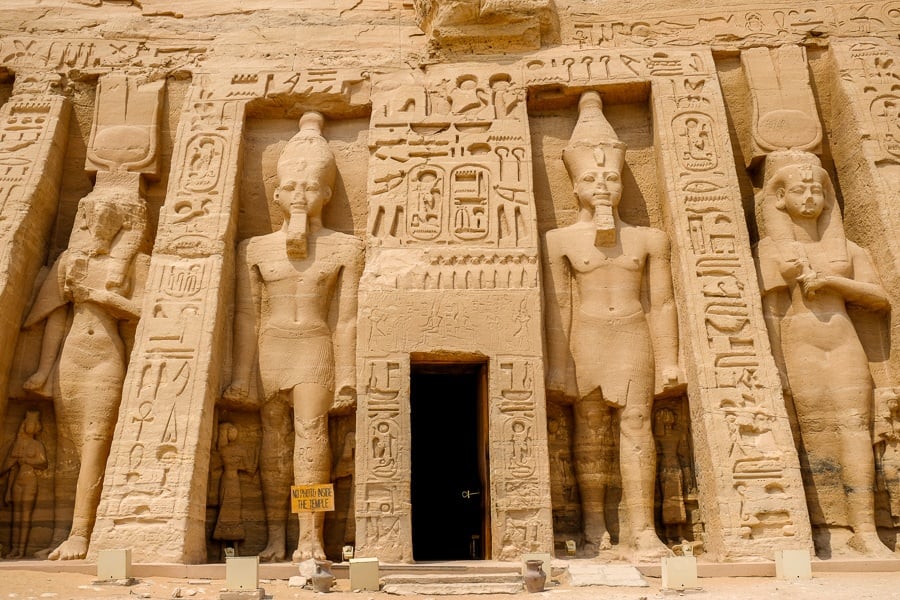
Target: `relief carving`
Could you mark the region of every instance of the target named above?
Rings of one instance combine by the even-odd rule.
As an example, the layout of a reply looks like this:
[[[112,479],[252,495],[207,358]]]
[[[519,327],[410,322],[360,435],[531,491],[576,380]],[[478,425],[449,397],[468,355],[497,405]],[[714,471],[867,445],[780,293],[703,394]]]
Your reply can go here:
[[[328,424],[329,412],[353,410],[356,398],[355,360],[357,288],[363,260],[363,243],[355,238],[322,227],[321,211],[332,195],[336,176],[335,158],[322,134],[323,116],[310,111],[301,118],[299,131],[284,148],[277,165],[278,185],[273,199],[285,216],[281,231],[243,241],[238,249],[233,378],[224,398],[234,404],[247,404],[253,362],[257,355],[264,397],[261,411],[263,435],[260,465],[268,528],[268,543],[260,555],[263,560],[283,560],[285,556],[285,530],[292,470],[296,486],[331,482],[331,459]],[[324,557],[323,536],[324,512],[298,514],[300,533],[294,561]],[[328,321],[333,306],[339,311],[334,326]],[[306,357],[303,361],[284,360],[290,356]],[[293,444],[293,460],[284,455]],[[293,408],[293,427],[286,427]]]
[[[853,534],[848,543],[849,547],[868,556],[893,556],[876,534],[874,511],[875,470],[870,429],[872,422],[873,381],[865,351],[847,311],[848,303],[873,311],[888,311],[891,305],[867,252],[846,238],[832,182],[815,155],[798,151],[780,151],[767,156],[764,187],[759,196],[765,234],[757,247],[757,263],[768,331],[785,390],[793,399],[800,435],[812,476],[837,467],[846,504],[847,522]],[[807,486],[808,504],[820,503],[816,487]]]
[[[545,293],[549,361],[548,394],[558,399],[575,398],[574,462],[582,503],[585,543],[597,550],[610,549],[610,536],[604,515],[607,503],[605,474],[598,458],[610,431],[619,430],[619,455],[625,512],[623,520],[632,538],[627,543],[639,561],[669,554],[654,530],[653,501],[655,492],[656,456],[637,451],[654,447],[651,409],[658,362],[665,388],[679,384],[678,335],[669,259],[669,244],[664,232],[630,225],[620,219],[617,208],[621,197],[625,147],[604,118],[599,94],[588,91],[581,96],[578,122],[563,156],[580,207],[576,224],[547,232],[547,252],[552,278]],[[643,292],[649,294],[651,308],[646,315],[640,299]]]
[[[242,515],[243,507],[241,488],[240,473],[252,473],[256,471],[258,462],[257,452],[242,443],[240,430],[235,424],[228,422],[219,423],[216,449],[213,453],[213,459],[216,464],[211,470],[220,472],[218,478],[218,488],[210,491],[214,498],[213,505],[219,506],[211,539],[221,542],[223,547],[232,546],[238,554],[238,543],[246,539],[247,535]]]
[[[5,555],[6,559],[25,558],[27,550],[33,515],[38,493],[38,472],[46,470],[49,466],[46,449],[39,437],[42,430],[41,414],[39,410],[28,410],[20,426],[15,440],[5,460],[0,468],[0,483],[5,481],[5,485],[0,485],[0,490],[3,494],[3,504],[12,504],[12,539],[10,552]]]

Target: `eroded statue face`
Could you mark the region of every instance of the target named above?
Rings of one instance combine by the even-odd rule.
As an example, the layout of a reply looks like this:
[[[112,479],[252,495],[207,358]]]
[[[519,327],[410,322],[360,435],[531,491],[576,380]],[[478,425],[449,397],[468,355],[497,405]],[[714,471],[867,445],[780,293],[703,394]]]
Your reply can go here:
[[[595,210],[610,209],[617,207],[621,199],[622,189],[621,175],[616,169],[588,169],[579,175],[574,183],[575,194],[582,206]]]
[[[330,199],[331,190],[323,181],[323,177],[318,169],[309,169],[304,171],[297,172],[288,177],[283,178],[274,193],[274,200],[286,214],[293,214],[301,212],[311,215],[319,215],[326,202]]]
[[[810,168],[802,166],[790,166],[785,168],[782,185],[777,189],[776,193],[779,203],[783,204],[784,209],[794,220],[805,219],[817,219],[822,213],[827,202],[821,180],[821,176]]]

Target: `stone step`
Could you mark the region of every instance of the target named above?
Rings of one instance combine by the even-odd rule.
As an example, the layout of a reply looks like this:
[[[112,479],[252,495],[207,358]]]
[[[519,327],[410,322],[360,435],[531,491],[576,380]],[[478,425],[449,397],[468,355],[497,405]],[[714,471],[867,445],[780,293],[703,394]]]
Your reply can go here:
[[[397,595],[421,595],[506,594],[515,594],[520,592],[524,589],[521,575],[517,573],[411,573],[388,575],[382,578],[382,592]]]

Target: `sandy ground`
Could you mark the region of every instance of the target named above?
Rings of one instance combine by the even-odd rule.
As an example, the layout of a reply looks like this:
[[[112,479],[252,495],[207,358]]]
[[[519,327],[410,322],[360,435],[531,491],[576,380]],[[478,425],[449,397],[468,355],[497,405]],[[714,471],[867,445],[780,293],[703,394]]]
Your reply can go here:
[[[587,587],[577,588],[555,585],[543,593],[510,595],[424,596],[418,598],[473,600],[508,600],[515,597],[542,598],[565,600],[659,600],[679,598],[698,600],[709,598],[724,600],[752,599],[831,600],[900,600],[900,572],[876,573],[834,573],[816,574],[812,580],[792,582],[778,581],[771,577],[701,578],[698,589],[681,592],[660,590],[660,579],[646,578],[651,587],[636,588]],[[217,600],[225,582],[219,580],[188,580],[158,577],[141,578],[133,586],[93,585],[93,576],[73,573],[44,573],[16,570],[5,570],[0,575],[0,600],[137,599],[193,598],[197,600]],[[324,598],[311,590],[289,587],[286,580],[263,580],[266,597],[279,600]],[[350,592],[348,580],[338,580],[336,591],[325,597],[334,600],[387,600],[401,597],[378,592]]]

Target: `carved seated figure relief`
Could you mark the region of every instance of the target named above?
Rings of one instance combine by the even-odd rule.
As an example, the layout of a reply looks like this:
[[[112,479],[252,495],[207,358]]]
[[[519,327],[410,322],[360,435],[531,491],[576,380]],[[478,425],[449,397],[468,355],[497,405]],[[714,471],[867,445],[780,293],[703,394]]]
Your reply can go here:
[[[575,469],[582,505],[585,546],[589,553],[611,548],[611,536],[606,523],[608,476],[602,457],[611,432],[619,431],[618,446],[624,510],[621,529],[631,536],[624,546],[630,548],[636,560],[652,560],[670,552],[657,536],[654,525],[656,462],[651,414],[658,363],[665,387],[679,384],[677,323],[669,261],[669,242],[663,231],[626,224],[619,216],[625,147],[604,117],[599,94],[587,91],[580,99],[578,122],[563,156],[580,209],[576,224],[547,232],[546,243],[551,279],[545,289],[549,371],[547,388],[551,400],[567,402],[574,398],[574,451]]]
[[[767,157],[764,186],[760,194],[763,236],[757,247],[757,263],[767,326],[774,354],[781,373],[783,388],[793,399],[801,442],[812,474],[837,468],[846,507],[847,521],[852,532],[847,546],[866,555],[893,556],[877,535],[874,514],[875,471],[872,433],[873,382],[865,350],[847,311],[848,303],[874,311],[889,311],[890,303],[867,252],[845,237],[841,216],[830,178],[814,154],[791,150],[774,152]],[[816,486],[807,486],[806,495],[811,508],[825,502]]]
[[[335,158],[322,134],[324,119],[319,113],[308,112],[300,120],[300,131],[286,144],[277,164],[278,185],[273,198],[285,216],[281,230],[241,242],[238,253],[234,345],[234,374],[224,397],[232,406],[247,405],[253,362],[257,355],[263,394],[261,413],[263,435],[260,466],[268,533],[267,547],[259,554],[263,560],[284,560],[286,543],[285,530],[289,503],[292,465],[295,485],[323,484],[332,481],[328,413],[352,408],[355,402],[355,370],[357,291],[363,260],[363,242],[352,236],[324,228],[320,214],[332,195],[336,176]],[[299,513],[299,541],[293,559],[324,558],[323,537],[324,513]],[[288,456],[293,445],[293,460]]]

